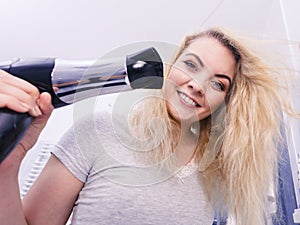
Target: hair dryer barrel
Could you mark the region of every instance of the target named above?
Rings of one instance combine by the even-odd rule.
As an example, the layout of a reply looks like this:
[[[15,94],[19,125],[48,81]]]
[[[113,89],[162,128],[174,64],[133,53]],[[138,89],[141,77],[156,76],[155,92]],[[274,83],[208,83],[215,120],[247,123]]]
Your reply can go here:
[[[92,61],[71,61],[59,59],[49,58],[28,59],[22,60],[18,59],[4,64],[0,64],[0,69],[27,81],[36,86],[40,92],[49,92],[52,97],[52,103],[55,108],[61,107],[88,98],[109,93],[115,93],[139,88],[156,89],[160,89],[163,84],[163,66],[161,58],[154,48],[149,48],[124,57],[118,57],[110,59],[104,59]],[[28,113],[17,113],[6,108],[0,110],[0,163],[14,148],[20,140],[31,123],[32,119]]]
[[[160,57],[154,48],[150,48],[125,57],[118,57],[111,59],[103,59],[96,61],[71,61],[56,59],[54,68],[52,74],[52,82],[53,90],[60,101],[66,104],[70,104],[90,97],[111,93],[116,93],[140,88],[161,89],[163,82],[163,66]],[[57,105],[61,105],[58,102]]]

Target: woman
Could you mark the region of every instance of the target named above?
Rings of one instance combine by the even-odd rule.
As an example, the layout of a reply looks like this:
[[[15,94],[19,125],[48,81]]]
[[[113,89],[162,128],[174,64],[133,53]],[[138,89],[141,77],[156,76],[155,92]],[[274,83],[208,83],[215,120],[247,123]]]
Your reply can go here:
[[[22,112],[27,112],[36,117],[29,131],[19,145],[0,165],[0,183],[1,211],[0,220],[7,224],[65,224],[73,209],[73,224],[212,224],[215,212],[226,213],[237,224],[250,225],[264,224],[268,216],[267,207],[270,189],[276,176],[277,148],[281,139],[280,126],[282,122],[281,111],[283,105],[286,112],[290,109],[282,97],[276,75],[264,62],[225,31],[220,29],[211,29],[186,38],[168,72],[162,95],[143,100],[127,115],[100,113],[95,120],[87,119],[74,124],[57,145],[42,173],[21,203],[19,195],[17,175],[20,163],[44,126],[52,110],[48,93],[38,94],[34,87],[1,71],[1,81],[3,85],[1,106]],[[23,87],[18,89],[17,81]]]

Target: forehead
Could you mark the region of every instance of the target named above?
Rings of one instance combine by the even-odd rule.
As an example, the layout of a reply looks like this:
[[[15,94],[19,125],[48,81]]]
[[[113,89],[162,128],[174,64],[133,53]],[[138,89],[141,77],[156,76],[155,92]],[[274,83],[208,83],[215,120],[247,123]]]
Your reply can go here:
[[[192,41],[190,45],[183,51],[182,56],[188,55],[190,53],[196,54],[210,70],[214,73],[219,73],[226,74],[233,78],[234,73],[236,65],[234,57],[230,50],[222,44],[217,40],[213,38],[209,37],[202,37],[196,39]]]

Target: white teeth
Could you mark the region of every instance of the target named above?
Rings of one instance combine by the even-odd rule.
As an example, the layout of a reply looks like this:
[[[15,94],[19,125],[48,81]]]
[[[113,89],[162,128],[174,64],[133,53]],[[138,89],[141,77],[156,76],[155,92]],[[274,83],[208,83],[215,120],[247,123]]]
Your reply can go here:
[[[183,93],[181,92],[179,92],[179,96],[180,96],[183,101],[184,99],[184,102],[193,106],[199,105],[198,104]]]

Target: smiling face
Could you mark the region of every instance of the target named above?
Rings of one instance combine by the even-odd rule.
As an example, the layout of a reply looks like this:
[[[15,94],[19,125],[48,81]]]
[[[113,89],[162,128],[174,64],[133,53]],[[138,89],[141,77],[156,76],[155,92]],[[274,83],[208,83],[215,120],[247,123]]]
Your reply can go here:
[[[210,37],[201,37],[196,39],[183,51],[170,70],[166,84],[166,90],[167,106],[170,114],[175,120],[191,124],[207,117],[212,113],[223,103],[233,81],[236,65],[234,57],[230,50],[215,39]]]

